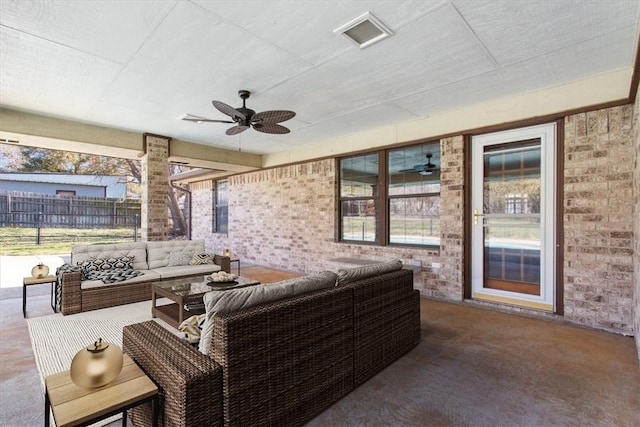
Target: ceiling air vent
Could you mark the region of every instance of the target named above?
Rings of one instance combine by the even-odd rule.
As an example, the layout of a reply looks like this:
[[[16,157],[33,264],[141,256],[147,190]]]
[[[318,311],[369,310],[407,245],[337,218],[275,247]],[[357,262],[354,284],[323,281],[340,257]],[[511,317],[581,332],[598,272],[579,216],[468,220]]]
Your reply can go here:
[[[363,49],[394,34],[391,30],[390,30],[369,12],[368,12],[355,19],[335,30],[334,33],[340,33]]]

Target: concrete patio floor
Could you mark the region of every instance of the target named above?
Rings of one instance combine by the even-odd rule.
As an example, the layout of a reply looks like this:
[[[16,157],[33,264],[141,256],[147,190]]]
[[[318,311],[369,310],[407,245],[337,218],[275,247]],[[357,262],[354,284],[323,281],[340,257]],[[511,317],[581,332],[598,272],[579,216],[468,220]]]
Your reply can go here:
[[[640,426],[640,370],[633,338],[556,322],[541,320],[479,308],[466,304],[457,304],[421,299],[421,326],[422,340],[416,348],[310,421],[307,427],[378,426],[569,426]],[[21,282],[38,260],[12,258],[2,260],[3,290],[8,292],[0,302],[0,426],[37,426],[43,423],[43,399],[26,322],[21,313]],[[27,317],[33,317],[51,314],[48,285],[42,285],[42,289],[33,289],[38,295],[28,295]],[[18,290],[18,298],[8,295]]]

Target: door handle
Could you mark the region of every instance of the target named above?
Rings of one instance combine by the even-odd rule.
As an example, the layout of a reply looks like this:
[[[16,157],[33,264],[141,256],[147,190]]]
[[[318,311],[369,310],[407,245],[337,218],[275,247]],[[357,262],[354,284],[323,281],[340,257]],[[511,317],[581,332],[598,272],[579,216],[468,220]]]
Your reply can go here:
[[[478,223],[478,218],[485,215],[481,214],[479,214],[478,211],[478,209],[474,209],[473,218],[474,216],[474,225],[477,225]]]

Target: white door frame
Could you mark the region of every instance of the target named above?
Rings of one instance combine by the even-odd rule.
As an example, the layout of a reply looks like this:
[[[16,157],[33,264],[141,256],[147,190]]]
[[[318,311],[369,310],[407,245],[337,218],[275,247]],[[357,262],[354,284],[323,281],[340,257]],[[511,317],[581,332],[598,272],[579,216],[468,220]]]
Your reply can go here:
[[[471,234],[471,263],[472,267],[471,284],[471,298],[528,307],[553,312],[556,306],[555,295],[556,282],[555,266],[556,188],[556,153],[557,127],[555,123],[534,126],[481,135],[472,137],[471,146],[472,175],[471,180],[471,203],[469,215]],[[484,148],[489,145],[529,140],[540,137],[541,147],[541,203],[540,222],[541,232],[540,285],[541,295],[531,295],[511,292],[484,287],[484,225],[481,219],[474,224],[474,209],[483,213],[483,196]]]

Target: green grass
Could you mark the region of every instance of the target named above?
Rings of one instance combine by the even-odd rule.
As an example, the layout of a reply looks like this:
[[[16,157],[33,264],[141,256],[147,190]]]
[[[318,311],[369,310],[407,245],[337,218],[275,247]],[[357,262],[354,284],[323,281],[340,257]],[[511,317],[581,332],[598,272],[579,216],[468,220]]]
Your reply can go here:
[[[70,253],[72,245],[81,244],[128,242],[134,241],[133,228],[99,229],[79,229],[45,228],[40,229],[40,244],[37,243],[37,228],[25,228],[3,227],[0,231],[0,255],[30,255],[61,254]],[[138,240],[140,240],[140,230],[138,230]]]

